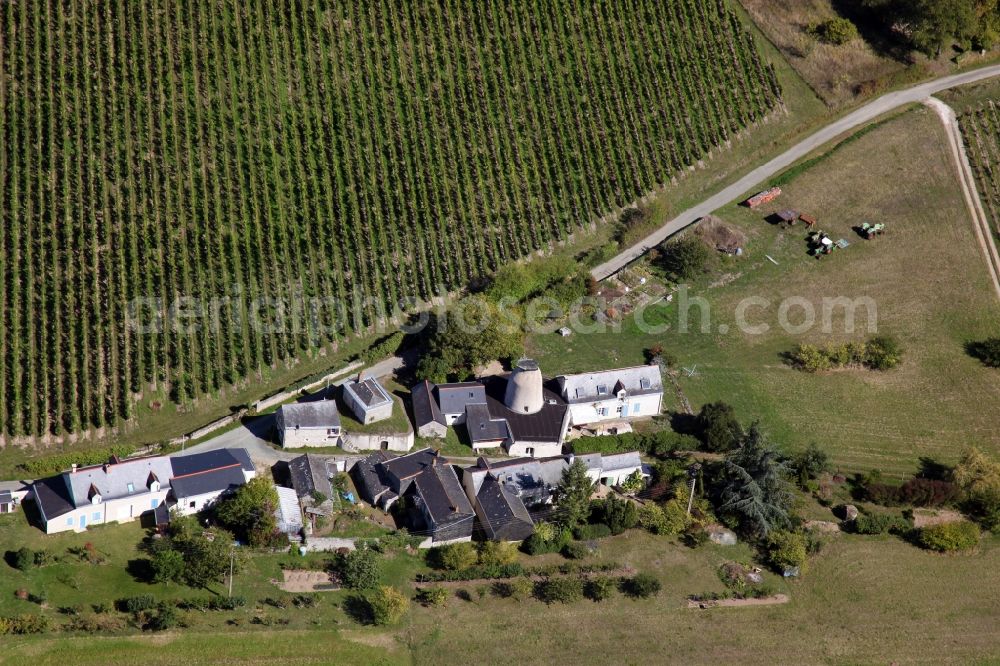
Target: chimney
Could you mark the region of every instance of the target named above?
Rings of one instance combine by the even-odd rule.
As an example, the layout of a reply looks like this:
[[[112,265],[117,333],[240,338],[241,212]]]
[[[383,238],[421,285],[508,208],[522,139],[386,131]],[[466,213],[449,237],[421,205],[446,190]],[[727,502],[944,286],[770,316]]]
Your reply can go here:
[[[78,466],[78,464],[74,463],[73,463],[71,467],[71,473],[73,473],[77,472]]]

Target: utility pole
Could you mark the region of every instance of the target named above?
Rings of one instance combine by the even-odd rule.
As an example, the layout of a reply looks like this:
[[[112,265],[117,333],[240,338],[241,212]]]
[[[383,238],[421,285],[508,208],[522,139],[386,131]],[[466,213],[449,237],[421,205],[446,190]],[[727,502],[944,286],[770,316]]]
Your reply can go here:
[[[228,594],[228,598],[232,598],[232,588],[233,582],[234,566],[235,548],[231,548],[231,553],[230,570],[229,577]]]
[[[687,512],[687,516],[690,517],[693,504],[693,499],[697,477],[701,466],[699,463],[694,463],[688,470],[688,472],[691,482]]]

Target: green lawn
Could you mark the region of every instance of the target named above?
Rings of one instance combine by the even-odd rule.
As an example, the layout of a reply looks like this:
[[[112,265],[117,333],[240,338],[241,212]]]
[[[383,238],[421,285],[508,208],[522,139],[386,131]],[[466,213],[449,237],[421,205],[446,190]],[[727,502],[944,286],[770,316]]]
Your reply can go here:
[[[745,421],[757,418],[781,445],[794,450],[814,441],[829,451],[835,464],[845,470],[877,468],[896,474],[911,473],[922,455],[953,463],[964,446],[974,443],[1000,453],[1000,412],[982,407],[1000,398],[1000,373],[983,367],[963,352],[964,342],[998,331],[1000,315],[946,149],[946,138],[936,116],[921,107],[888,122],[841,149],[783,186],[784,194],[766,210],[755,212],[731,204],[717,214],[749,234],[747,257],[722,261],[713,274],[693,285],[692,294],[708,300],[712,315],[709,333],[699,332],[699,308],[690,309],[693,332],[678,333],[677,304],[655,306],[645,315],[648,322],[670,321],[672,330],[656,335],[644,334],[631,318],[618,333],[537,336],[529,340],[529,351],[539,358],[547,374],[641,363],[643,349],[660,342],[686,367],[698,366],[692,378],[682,373],[680,385],[695,409],[707,401],[724,400],[733,404]],[[834,310],[832,335],[813,330],[803,334],[785,333],[778,325],[778,305],[785,297],[799,297],[813,304],[819,322],[823,297],[871,297],[877,304],[878,333],[896,336],[906,349],[903,365],[887,374],[855,369],[812,376],[789,368],[780,356],[801,342],[822,343],[865,338],[865,312],[860,310],[856,334],[845,334],[843,310]],[[849,239],[851,246],[819,261],[806,255],[803,227],[786,232],[762,220],[765,215],[786,206],[814,214],[831,237]],[[770,324],[767,334],[741,334],[735,325],[736,305],[747,296],[766,299],[771,306],[749,310],[749,322]],[[886,237],[864,242],[850,228],[864,219],[888,224]],[[802,309],[791,309],[791,323],[802,322]]]

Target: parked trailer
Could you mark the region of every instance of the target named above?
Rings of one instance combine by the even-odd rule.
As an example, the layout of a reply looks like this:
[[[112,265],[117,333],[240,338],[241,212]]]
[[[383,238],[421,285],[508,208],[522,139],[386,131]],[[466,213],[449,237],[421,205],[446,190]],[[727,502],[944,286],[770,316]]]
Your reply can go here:
[[[773,187],[771,188],[760,192],[747,199],[744,203],[751,209],[771,201],[781,194],[781,189],[778,187]]]

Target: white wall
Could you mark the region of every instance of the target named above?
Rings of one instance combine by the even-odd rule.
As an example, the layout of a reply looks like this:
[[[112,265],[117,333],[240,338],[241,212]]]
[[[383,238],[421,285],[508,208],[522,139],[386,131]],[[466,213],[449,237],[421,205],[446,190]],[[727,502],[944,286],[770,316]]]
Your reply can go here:
[[[600,479],[606,480],[606,485],[611,486],[615,486],[619,485],[623,482],[636,471],[641,471],[641,466],[638,466],[600,472]]]
[[[190,515],[201,511],[211,505],[221,496],[222,492],[215,492],[207,493],[189,497],[182,498],[178,498],[174,509],[181,515]],[[191,507],[193,501],[195,506]]]
[[[326,428],[303,428],[289,428],[281,431],[281,443],[284,448],[317,447],[331,447],[339,445],[341,438],[339,434],[334,436],[328,435]]]
[[[548,457],[561,455],[562,451],[562,445],[558,442],[541,442],[520,441],[512,443],[507,447],[509,455],[515,457]]]
[[[385,450],[394,451],[409,451],[414,445],[414,435],[412,431],[408,433],[388,434],[373,434],[349,432],[344,435],[342,445],[346,451],[355,452],[374,450],[379,450],[383,448],[382,443],[386,442]]]
[[[104,501],[98,504],[89,504],[78,508],[68,513],[46,521],[46,533],[54,533],[66,531],[81,532],[91,525],[113,522],[122,523],[137,519],[143,513],[153,510],[153,500],[157,501],[158,506],[166,501],[167,490],[161,490],[155,493],[149,492],[118,499]],[[81,518],[85,518],[85,525],[81,528]],[[71,525],[66,523],[68,519],[72,519]]]
[[[613,396],[605,400],[574,404],[570,404],[571,424],[580,425],[604,421],[653,416],[657,415],[661,412],[662,393],[627,397],[622,401]],[[622,414],[618,414],[617,409],[621,405],[623,409]],[[606,411],[605,415],[599,414],[600,407]]]

